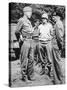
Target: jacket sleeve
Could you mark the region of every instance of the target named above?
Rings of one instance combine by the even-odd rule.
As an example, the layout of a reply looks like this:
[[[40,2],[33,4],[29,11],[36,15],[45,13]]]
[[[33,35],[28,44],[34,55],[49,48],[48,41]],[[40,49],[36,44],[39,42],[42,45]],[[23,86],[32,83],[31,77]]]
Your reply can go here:
[[[23,24],[22,20],[19,19],[17,24],[15,34],[17,38],[17,40],[19,40],[21,32],[21,27],[22,29]]]
[[[16,27],[16,31],[19,32],[21,29],[23,25],[23,23],[21,19],[19,19],[19,20]]]

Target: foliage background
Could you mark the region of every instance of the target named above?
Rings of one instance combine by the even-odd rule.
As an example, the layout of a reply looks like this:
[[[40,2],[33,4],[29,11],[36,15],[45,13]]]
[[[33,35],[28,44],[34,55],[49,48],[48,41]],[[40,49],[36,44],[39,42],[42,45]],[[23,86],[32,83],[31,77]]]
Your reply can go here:
[[[34,4],[20,3],[9,3],[9,23],[13,23],[13,22],[17,23],[18,19],[23,16],[23,8],[26,6],[31,6],[33,9],[33,13],[31,19],[36,20],[34,19],[39,18],[40,20],[41,15],[44,11],[48,12],[48,13],[51,19],[52,15],[60,15],[63,21],[64,18],[65,20],[65,6],[55,5],[50,5],[38,4]]]

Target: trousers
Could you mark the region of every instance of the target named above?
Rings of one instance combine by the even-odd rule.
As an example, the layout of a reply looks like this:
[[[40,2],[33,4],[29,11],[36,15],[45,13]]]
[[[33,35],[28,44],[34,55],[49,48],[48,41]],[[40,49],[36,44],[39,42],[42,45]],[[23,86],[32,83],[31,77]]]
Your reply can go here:
[[[21,52],[20,56],[21,64],[21,71],[22,77],[24,77],[29,76],[29,77],[33,76],[34,69],[33,68],[33,62],[34,64],[33,55],[33,48],[32,41],[33,43],[32,39],[26,39],[23,43],[23,45],[21,47]]]
[[[64,73],[63,75],[64,71],[63,73],[64,69],[63,71],[61,67],[63,66],[61,64],[62,60],[59,53],[59,49],[57,45],[56,39],[53,39],[49,41],[44,42],[46,41],[44,41],[39,43],[39,47],[42,48],[42,47],[46,47],[47,52],[47,56],[49,60],[52,64],[53,73],[54,77],[54,83],[57,84],[65,82],[63,81],[64,79]]]
[[[22,77],[27,77],[25,76],[32,78],[34,75],[34,63],[35,57],[34,59],[34,54],[36,50],[36,46],[39,44],[37,40],[30,39],[26,39],[23,43],[23,45],[21,47],[21,52],[20,56],[21,64],[21,71]]]

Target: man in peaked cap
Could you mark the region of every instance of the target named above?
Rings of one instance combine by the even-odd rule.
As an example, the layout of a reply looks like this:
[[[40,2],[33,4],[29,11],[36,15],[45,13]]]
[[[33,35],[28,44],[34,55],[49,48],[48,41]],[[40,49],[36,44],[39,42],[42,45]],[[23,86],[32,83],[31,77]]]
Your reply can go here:
[[[33,54],[33,49],[32,40],[32,36],[31,36],[34,30],[30,21],[29,18],[31,18],[32,12],[32,8],[28,6],[24,7],[23,10],[24,16],[23,17],[19,19],[17,26],[17,31],[21,32],[20,38],[23,42],[23,45],[21,47],[20,57],[21,63],[21,68],[22,80],[25,81],[28,79],[29,80],[34,80],[33,77],[34,70],[33,67],[33,61],[34,63],[33,58],[34,55]]]
[[[63,45],[64,35],[65,31],[64,30],[64,26],[62,21],[60,17],[61,16],[53,16],[53,20],[56,22],[54,26],[55,30],[56,38],[58,43],[59,49],[61,52],[62,54]]]

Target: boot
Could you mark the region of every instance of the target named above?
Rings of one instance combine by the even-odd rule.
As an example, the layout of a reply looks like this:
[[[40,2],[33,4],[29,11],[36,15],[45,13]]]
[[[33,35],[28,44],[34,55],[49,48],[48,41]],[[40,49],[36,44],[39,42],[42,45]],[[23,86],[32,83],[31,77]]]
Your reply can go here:
[[[35,78],[30,76],[27,76],[28,80],[33,81],[35,81]]]

